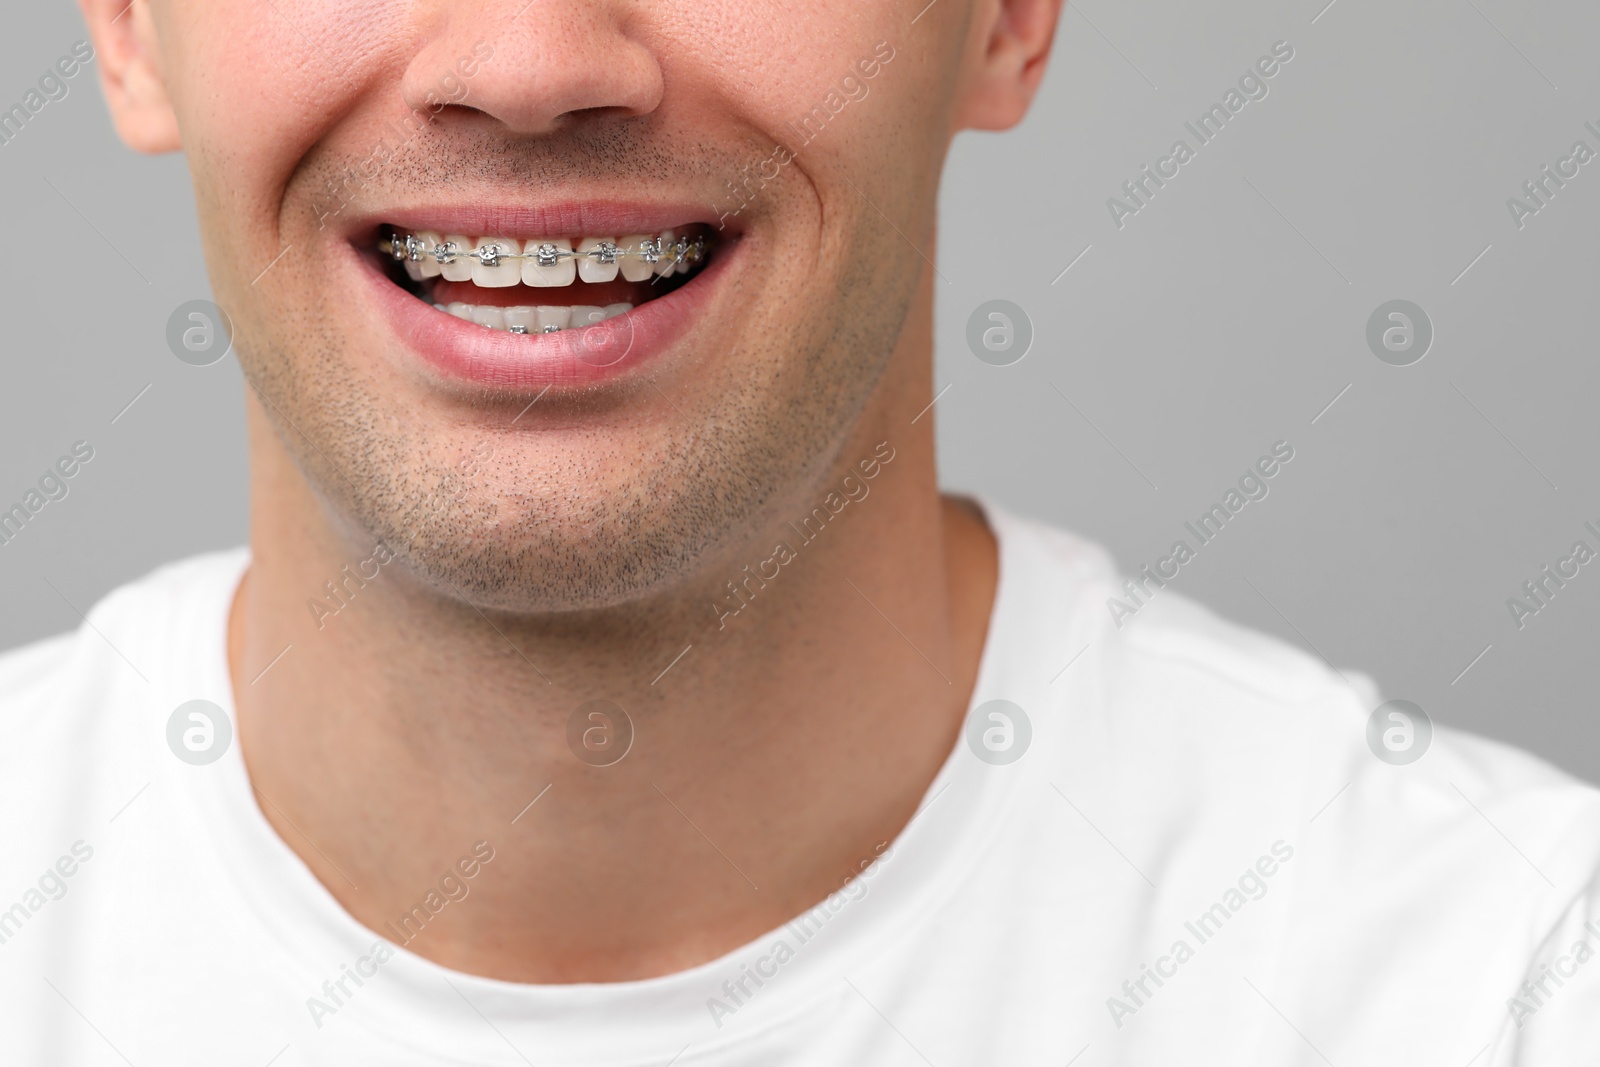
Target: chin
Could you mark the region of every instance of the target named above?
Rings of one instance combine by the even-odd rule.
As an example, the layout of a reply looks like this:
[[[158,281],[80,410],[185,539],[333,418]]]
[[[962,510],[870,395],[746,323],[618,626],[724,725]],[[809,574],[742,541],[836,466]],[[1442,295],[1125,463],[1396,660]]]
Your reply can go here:
[[[516,614],[596,612],[651,600],[692,585],[726,543],[730,530],[748,528],[761,502],[742,480],[727,479],[715,494],[668,489],[669,471],[656,469],[647,476],[648,486],[550,483],[540,488],[493,492],[476,487],[444,508],[414,508],[396,513],[385,497],[357,501],[358,524],[393,549],[418,583],[444,598],[466,601],[477,610]],[[678,498],[682,506],[663,509],[661,499]]]

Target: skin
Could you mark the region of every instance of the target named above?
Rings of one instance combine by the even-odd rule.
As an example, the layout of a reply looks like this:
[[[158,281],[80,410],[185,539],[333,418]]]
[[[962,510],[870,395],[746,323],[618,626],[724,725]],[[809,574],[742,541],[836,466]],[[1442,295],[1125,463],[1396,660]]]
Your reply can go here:
[[[515,0],[474,4],[212,0],[83,0],[117,131],[135,150],[187,152],[215,298],[230,314],[244,375],[252,470],[251,567],[234,603],[229,637],[241,747],[266,818],[352,916],[375,929],[407,912],[479,839],[495,856],[406,948],[458,970],[525,982],[611,981],[656,976],[709,960],[771,929],[839,887],[900,832],[957,740],[977,670],[996,581],[996,545],[979,515],[938,493],[931,412],[934,223],[940,167],[956,131],[1009,128],[1022,117],[1042,77],[1061,0],[943,0],[935,5],[827,0],[809,5],[651,0]],[[420,370],[359,290],[349,246],[386,209],[415,205],[657,197],[704,206],[708,222],[734,205],[727,188],[882,41],[895,57],[737,216],[739,263],[677,347],[619,380],[542,397],[451,386]],[[796,536],[789,524],[851,484],[865,489],[734,617],[727,586]],[[633,721],[633,748],[613,766],[588,766],[568,748],[568,717],[593,698],[615,701]],[[330,211],[328,189],[412,108],[436,111],[427,127]],[[307,607],[383,543],[395,555],[333,615]],[[449,106],[431,107],[479,41],[494,49]],[[859,465],[892,454],[867,481]]]

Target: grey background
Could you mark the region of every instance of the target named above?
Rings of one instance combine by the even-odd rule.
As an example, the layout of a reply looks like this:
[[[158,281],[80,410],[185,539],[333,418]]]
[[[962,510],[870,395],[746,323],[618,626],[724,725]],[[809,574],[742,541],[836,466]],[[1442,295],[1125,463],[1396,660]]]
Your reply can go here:
[[[1519,231],[1505,201],[1581,138],[1600,151],[1584,120],[1600,121],[1600,7],[1519,0],[1090,2],[1069,6],[1039,103],[1019,134],[962,136],[951,160],[941,222],[936,413],[945,483],[1075,529],[1107,545],[1130,572],[1156,559],[1279,438],[1292,442],[1297,456],[1170,587],[1378,681],[1386,696],[1415,700],[1437,721],[1509,740],[1591,780],[1600,780],[1600,733],[1592,695],[1600,678],[1600,560],[1587,567],[1519,632],[1505,604],[1525,582],[1600,523],[1595,348],[1600,159],[1590,164]],[[0,153],[0,189],[7,207],[5,386],[0,408],[0,510],[13,504],[75,440],[88,439],[97,456],[0,556],[0,648],[67,629],[104,592],[166,560],[244,540],[247,472],[238,368],[231,358],[205,369],[180,364],[163,341],[171,309],[207,292],[183,158],[136,158],[115,141],[90,68]],[[1120,231],[1105,202],[1170,144],[1280,38],[1296,57]],[[0,101],[13,104],[84,32],[74,7],[59,3],[17,12],[0,47]],[[1031,353],[1009,368],[979,363],[963,341],[969,312],[992,297],[1025,307],[1037,332]],[[1395,297],[1421,304],[1437,331],[1429,356],[1409,368],[1381,364],[1363,339],[1371,310]]]

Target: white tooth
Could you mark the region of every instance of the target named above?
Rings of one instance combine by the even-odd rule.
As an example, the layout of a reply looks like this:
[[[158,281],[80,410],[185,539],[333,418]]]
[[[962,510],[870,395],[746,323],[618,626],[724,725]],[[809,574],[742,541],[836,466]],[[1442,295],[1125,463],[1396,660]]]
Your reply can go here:
[[[538,329],[542,332],[547,330],[552,326],[558,329],[565,329],[569,327],[571,316],[571,306],[538,306],[537,311],[537,317]]]
[[[453,302],[448,305],[447,309],[449,313],[467,321],[474,321],[473,306],[462,302]]]
[[[481,287],[507,287],[517,285],[521,280],[521,264],[519,260],[503,258],[518,253],[521,247],[518,241],[488,236],[477,238],[476,248],[497,248],[502,257],[495,266],[486,266],[475,256],[471,262],[471,276],[473,283]]]
[[[579,328],[597,323],[604,320],[607,316],[603,308],[596,306],[575,305],[571,309],[570,328]]]
[[[448,305],[441,303],[435,303],[432,305],[435,309],[449,313],[448,312]]]
[[[607,319],[621,315],[633,310],[633,305],[630,303],[623,302],[607,305],[604,309],[604,314]]]
[[[571,257],[560,257],[554,266],[542,267],[533,256],[541,246],[548,245],[563,251],[571,251],[571,240],[566,238],[548,239],[541,238],[527,241],[523,253],[530,258],[522,259],[522,280],[524,284],[536,287],[556,287],[572,285],[576,276],[576,265]]]
[[[532,333],[538,331],[537,312],[536,308],[528,306],[517,306],[504,309],[504,318],[505,326],[508,330],[520,326],[525,332]]]
[[[602,263],[593,258],[586,256],[578,260],[578,275],[584,282],[608,282],[616,279],[620,265],[616,260],[609,264]],[[578,252],[585,253],[598,249],[603,242],[615,245],[615,240],[609,237],[597,238],[590,237],[583,240],[578,247]]]
[[[420,281],[423,277],[421,262],[415,262],[408,259],[403,261],[404,268],[409,278],[414,281]]]
[[[494,329],[504,330],[506,326],[504,308],[480,305],[473,308],[472,320],[481,326]]]
[[[441,274],[440,266],[431,254],[432,250],[443,240],[442,236],[435,231],[423,230],[417,233],[417,238],[422,247],[423,257],[419,264],[422,278],[435,277]]]
[[[623,237],[618,241],[621,247],[630,251],[620,257],[620,269],[624,280],[635,282],[648,280],[652,272],[651,267],[636,251],[643,243],[651,239],[648,235],[638,234]]]
[[[471,238],[465,235],[451,234],[444,237],[445,242],[454,245],[456,257],[441,267],[442,277],[449,281],[469,281],[472,277],[472,266],[474,261],[464,254],[476,246]]]
[[[661,257],[653,266],[654,273],[664,278],[669,277],[674,273],[675,263],[672,251],[672,246],[676,239],[674,231],[669,229],[664,231],[660,234],[662,252]]]

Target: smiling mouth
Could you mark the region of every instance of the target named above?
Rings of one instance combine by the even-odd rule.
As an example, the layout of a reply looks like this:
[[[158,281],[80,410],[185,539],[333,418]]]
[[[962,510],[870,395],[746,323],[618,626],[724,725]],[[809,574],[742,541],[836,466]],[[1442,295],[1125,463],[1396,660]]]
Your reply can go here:
[[[489,329],[516,334],[554,333],[597,325],[685,286],[714,253],[716,237],[708,225],[698,223],[652,234],[523,238],[442,234],[436,231],[386,227],[377,249],[384,254],[389,278],[404,290],[437,309]]]

